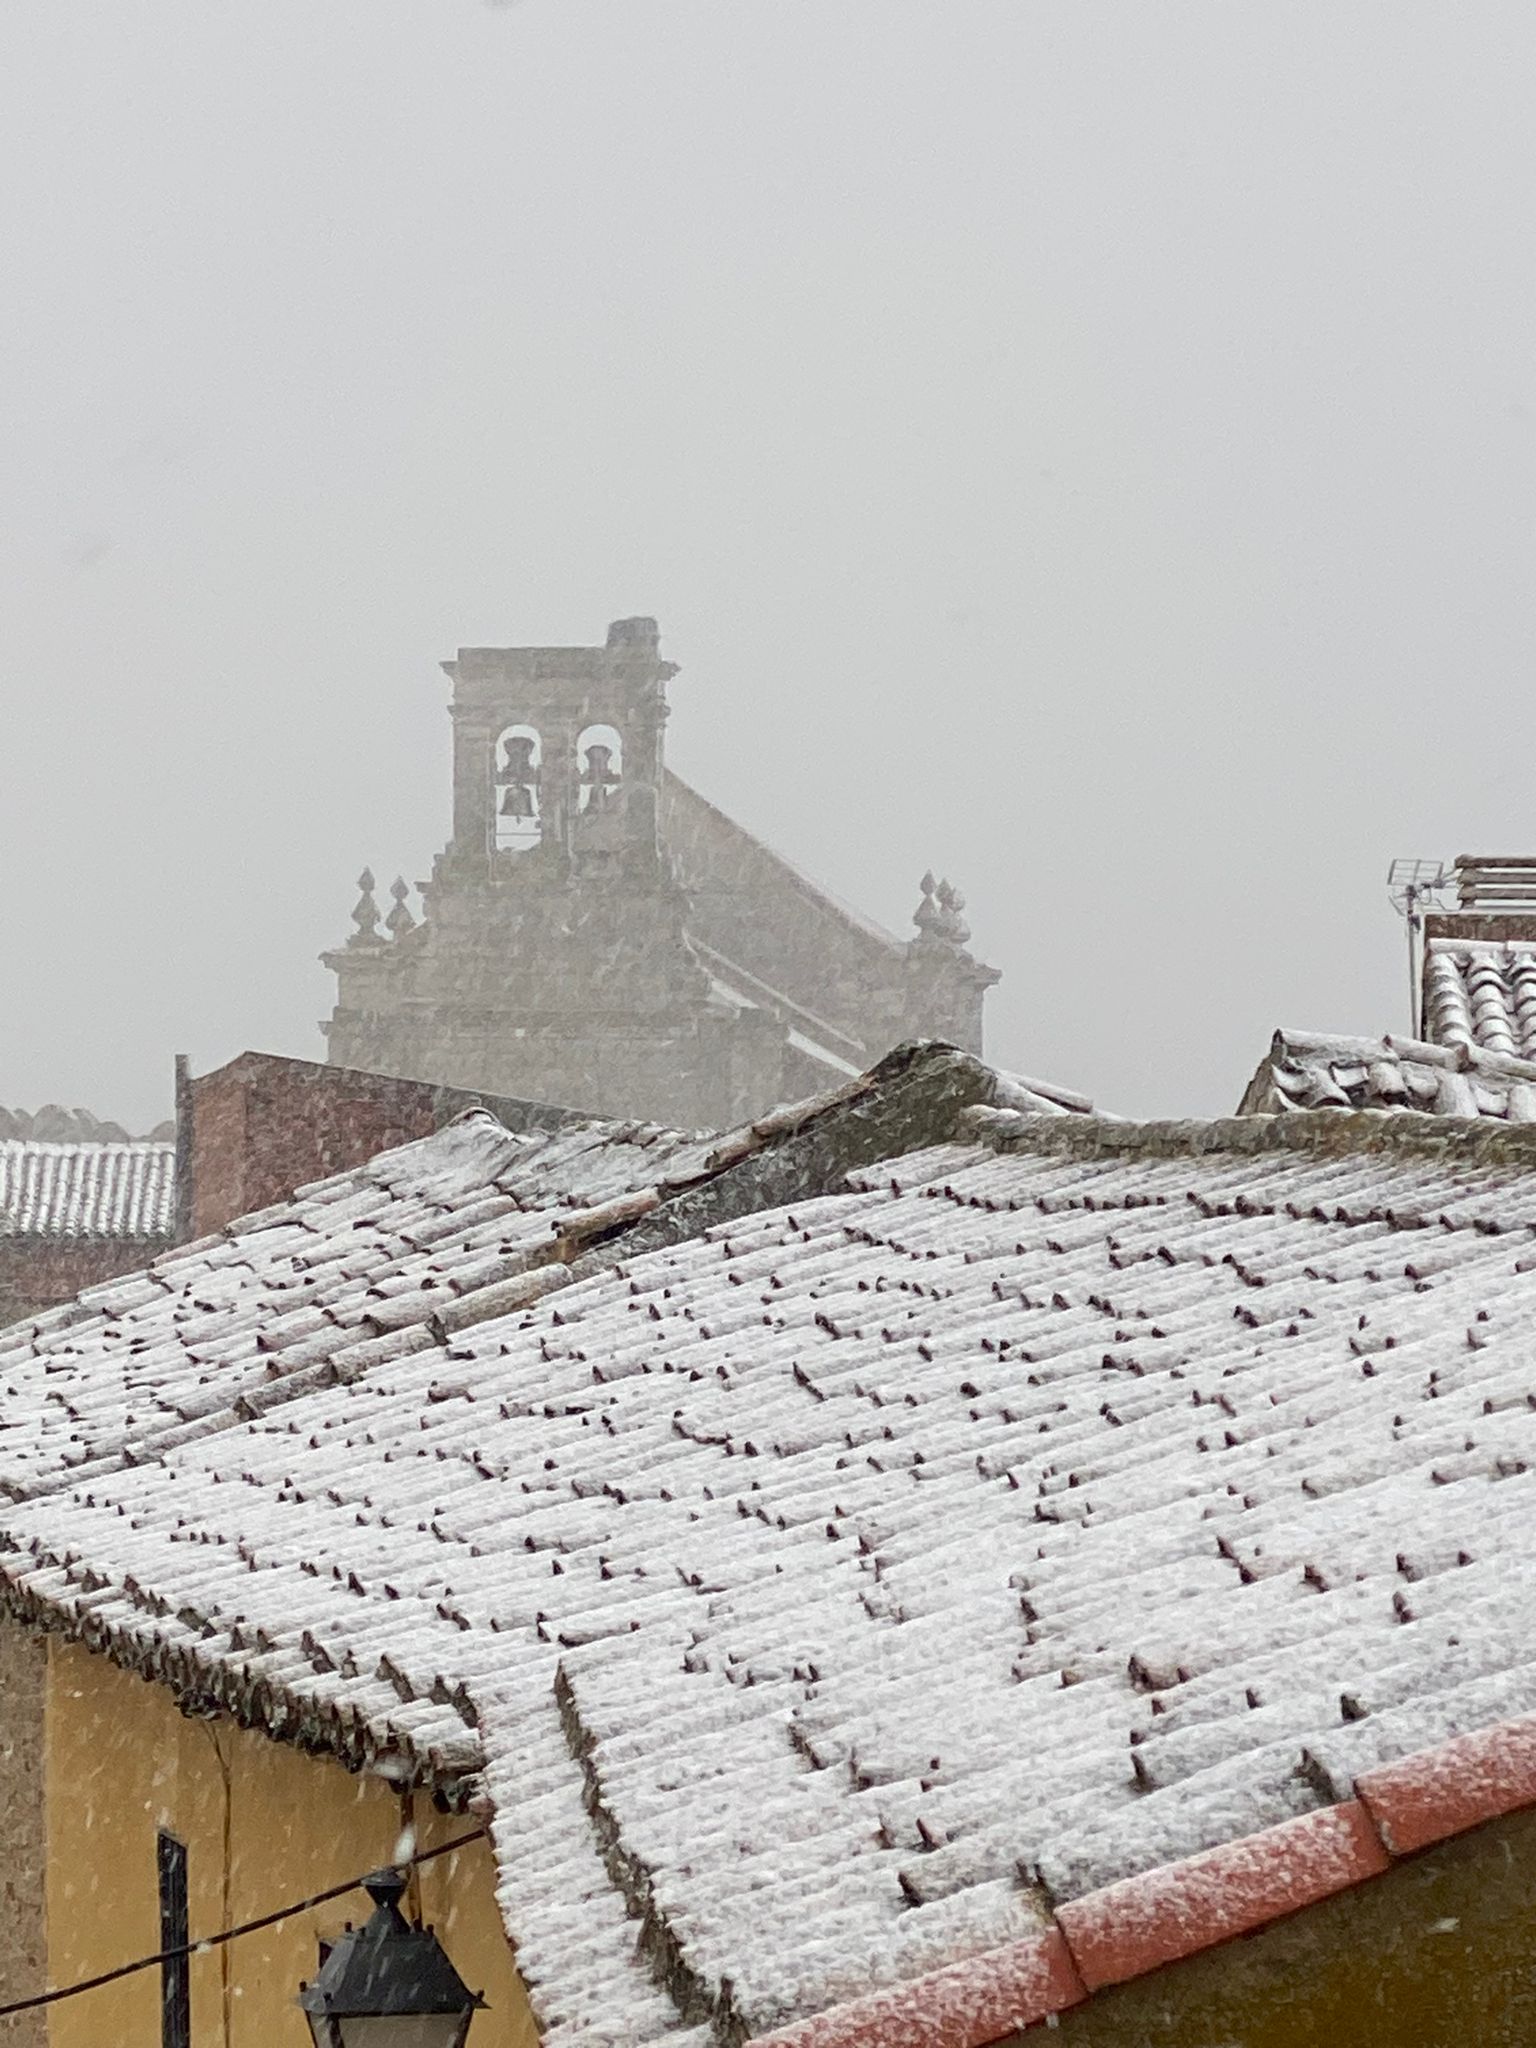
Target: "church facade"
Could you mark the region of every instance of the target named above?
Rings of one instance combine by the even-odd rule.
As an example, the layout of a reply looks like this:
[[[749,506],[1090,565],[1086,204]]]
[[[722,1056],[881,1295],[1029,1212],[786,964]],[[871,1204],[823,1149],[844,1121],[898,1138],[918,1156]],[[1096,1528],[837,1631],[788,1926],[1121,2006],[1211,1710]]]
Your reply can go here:
[[[366,873],[348,941],[323,957],[339,978],[336,1007],[325,1031],[332,1063],[687,1127],[725,1127],[858,1074],[902,1038],[938,1037],[980,1054],[984,995],[999,974],[969,953],[962,898],[947,884],[925,875],[913,938],[902,940],[839,903],[666,768],[664,742],[672,664],[663,660],[653,619],[616,621],[601,647],[465,648],[442,666],[452,685],[453,833],[421,887],[420,917],[402,880],[385,915]]]

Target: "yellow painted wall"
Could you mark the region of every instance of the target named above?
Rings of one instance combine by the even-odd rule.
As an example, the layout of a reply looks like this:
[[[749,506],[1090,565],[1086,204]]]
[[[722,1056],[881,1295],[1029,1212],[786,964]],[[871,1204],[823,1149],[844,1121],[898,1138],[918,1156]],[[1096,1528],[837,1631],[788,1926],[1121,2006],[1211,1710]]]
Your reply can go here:
[[[76,1981],[159,1949],[156,1832],[165,1827],[187,1843],[191,1937],[251,1919],[389,1861],[401,1832],[403,1802],[391,1787],[225,1722],[186,1720],[164,1689],[120,1671],[106,1659],[56,1640],[50,1644],[47,1712],[48,1970],[52,1985]],[[193,2048],[306,2048],[310,2033],[294,2002],[299,1981],[315,1973],[317,1941],[371,1910],[361,1892],[192,1960]],[[462,1977],[489,2002],[470,2030],[470,2048],[535,2048],[536,2032],[494,1901],[493,1862],[484,1840],[421,1867],[419,1911],[434,1924]],[[160,2048],[159,1974],[155,1969],[52,2008],[49,2048]],[[415,1799],[413,1816],[422,1850],[466,1832],[474,1822],[436,1814],[426,1798]]]
[[[54,1985],[95,1974],[158,1948],[155,1832],[164,1825],[188,1843],[191,1930],[194,1937],[264,1913],[390,1860],[401,1828],[401,1800],[389,1787],[226,1723],[184,1720],[165,1690],[119,1671],[104,1659],[52,1640],[47,1685],[48,1976]],[[1026,2048],[1322,2048],[1525,2048],[1536,2039],[1536,1810],[1441,1844],[1373,1881],[1267,1929],[1111,1991],[1015,2039]],[[316,1940],[369,1910],[360,1893],[192,1961],[194,2048],[307,2048],[310,2035],[293,2001],[298,1982],[315,1970]],[[536,2033],[495,1905],[490,1847],[483,1840],[420,1870],[420,1903],[465,1979],[491,2002],[471,2027],[470,2048],[536,2048]],[[157,1970],[52,2008],[49,2048],[160,2048]],[[416,1800],[421,1848],[463,1833],[473,1824]]]

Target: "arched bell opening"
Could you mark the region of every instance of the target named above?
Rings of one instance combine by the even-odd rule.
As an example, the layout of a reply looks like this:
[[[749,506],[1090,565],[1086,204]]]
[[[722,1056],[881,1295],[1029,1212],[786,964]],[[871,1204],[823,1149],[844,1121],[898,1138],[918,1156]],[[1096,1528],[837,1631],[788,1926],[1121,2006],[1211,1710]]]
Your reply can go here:
[[[495,789],[494,844],[496,851],[526,851],[538,845],[543,833],[540,793],[543,742],[537,729],[524,723],[504,728],[493,744],[493,766]]]
[[[578,808],[582,814],[601,813],[617,808],[623,780],[623,749],[621,736],[615,727],[607,724],[594,724],[585,728],[578,737],[576,750],[578,769]]]

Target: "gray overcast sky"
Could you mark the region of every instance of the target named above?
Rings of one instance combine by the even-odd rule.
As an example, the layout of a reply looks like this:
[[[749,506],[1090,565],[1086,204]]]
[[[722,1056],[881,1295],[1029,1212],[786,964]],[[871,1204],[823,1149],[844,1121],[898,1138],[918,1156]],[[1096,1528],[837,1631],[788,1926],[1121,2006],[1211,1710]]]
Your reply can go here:
[[[3,583],[1,1103],[78,1102],[142,1126],[168,1111],[171,1053],[210,1067],[247,1046],[318,1056],[332,985],[314,955],[344,935],[360,865],[419,877],[447,832],[447,722],[437,661],[462,644],[599,640],[610,617],[652,611],[676,660],[671,759],[708,794],[837,890],[904,931],[928,863],[967,890],[978,950],[1007,973],[991,1007],[991,1053],[1135,1113],[1229,1110],[1275,1024],[1363,1032],[1405,1028],[1404,947],[1381,884],[1391,854],[1532,850],[1536,11],[1527,0],[1328,0],[520,0],[5,0],[0,12],[0,579]]]

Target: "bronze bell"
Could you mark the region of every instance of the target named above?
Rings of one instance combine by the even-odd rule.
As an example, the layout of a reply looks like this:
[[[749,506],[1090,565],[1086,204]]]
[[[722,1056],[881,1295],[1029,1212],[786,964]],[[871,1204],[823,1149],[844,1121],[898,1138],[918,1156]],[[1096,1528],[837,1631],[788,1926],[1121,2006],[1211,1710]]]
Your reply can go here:
[[[504,757],[500,780],[502,784],[499,809],[502,816],[523,819],[536,817],[536,791],[538,772],[532,761],[535,740],[525,735],[513,735],[503,742]]]
[[[613,749],[603,743],[594,743],[586,749],[584,770],[581,780],[584,793],[584,808],[593,811],[607,808],[619,784],[619,778],[612,768]]]

